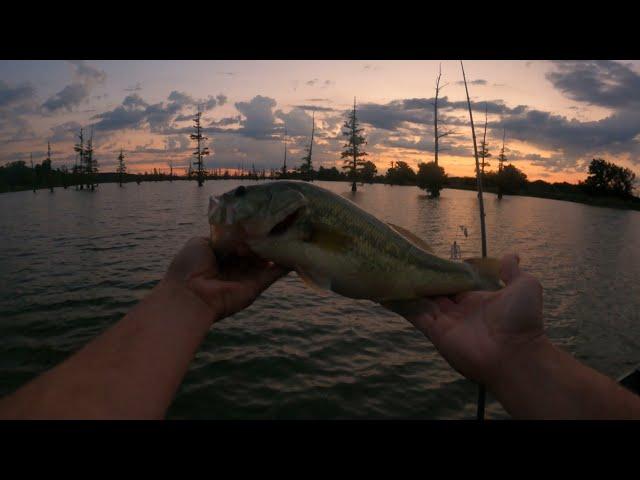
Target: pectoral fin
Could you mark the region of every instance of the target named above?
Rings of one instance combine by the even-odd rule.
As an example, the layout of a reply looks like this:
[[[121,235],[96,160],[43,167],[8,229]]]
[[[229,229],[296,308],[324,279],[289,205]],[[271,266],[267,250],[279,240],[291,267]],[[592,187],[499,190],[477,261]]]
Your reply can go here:
[[[430,253],[434,253],[433,252],[432,248],[422,239],[410,231],[404,228],[394,224],[388,223],[389,226],[402,236],[406,238],[420,248]]]
[[[350,236],[339,231],[321,224],[313,224],[310,228],[307,241],[312,243],[322,249],[336,253],[347,251],[352,244],[352,240]]]
[[[324,277],[317,272],[311,271],[301,271],[300,269],[296,269],[296,271],[302,280],[309,286],[316,289],[327,290],[331,290],[331,281],[329,277]]]

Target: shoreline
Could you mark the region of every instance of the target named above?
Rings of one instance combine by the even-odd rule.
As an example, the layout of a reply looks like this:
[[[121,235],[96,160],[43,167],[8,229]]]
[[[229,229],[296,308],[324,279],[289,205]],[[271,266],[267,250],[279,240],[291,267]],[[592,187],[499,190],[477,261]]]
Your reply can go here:
[[[598,207],[611,208],[621,210],[631,210],[640,211],[640,198],[636,197],[632,200],[627,201],[612,197],[591,197],[584,194],[568,194],[558,193],[554,194],[531,192],[524,191],[516,194],[504,194],[505,197],[516,196],[540,198],[577,203]],[[246,180],[250,181],[265,180],[275,180],[270,178],[260,179],[234,177],[230,176],[229,178],[210,178],[205,181],[230,180]],[[476,191],[475,187],[456,184],[458,185],[445,185],[444,189]],[[0,191],[0,194],[32,190],[33,186],[26,186],[8,190],[10,189]],[[159,178],[142,180],[143,183],[168,182],[168,178]],[[396,185],[377,181],[365,183],[395,186],[410,186],[418,188],[416,185]],[[494,188],[485,185],[484,192],[498,195]],[[123,184],[136,183],[135,175],[129,174],[130,178],[123,182]],[[175,176],[172,181],[194,181],[196,180]],[[320,181],[344,182],[347,180],[339,179],[316,179]],[[118,181],[108,178],[103,181],[97,183],[118,183]],[[35,191],[43,190],[45,191],[49,190],[49,186],[38,186]],[[63,185],[54,185],[54,188],[64,188]],[[69,185],[67,189],[75,189],[75,185]],[[107,174],[109,177],[114,174]]]

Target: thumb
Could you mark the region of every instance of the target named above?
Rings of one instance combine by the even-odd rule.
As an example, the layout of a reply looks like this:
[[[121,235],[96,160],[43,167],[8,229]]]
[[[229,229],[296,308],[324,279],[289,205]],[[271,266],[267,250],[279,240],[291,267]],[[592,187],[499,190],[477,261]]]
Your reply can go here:
[[[507,254],[501,259],[500,277],[507,285],[511,283],[520,273],[519,263],[521,258],[516,254]]]

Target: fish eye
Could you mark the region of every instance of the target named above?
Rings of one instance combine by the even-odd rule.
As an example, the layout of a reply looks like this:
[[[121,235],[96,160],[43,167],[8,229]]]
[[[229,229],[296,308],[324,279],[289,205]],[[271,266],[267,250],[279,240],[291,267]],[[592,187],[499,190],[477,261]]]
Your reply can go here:
[[[246,193],[246,189],[244,186],[240,186],[238,187],[237,187],[234,193],[235,196],[238,197],[242,197]]]

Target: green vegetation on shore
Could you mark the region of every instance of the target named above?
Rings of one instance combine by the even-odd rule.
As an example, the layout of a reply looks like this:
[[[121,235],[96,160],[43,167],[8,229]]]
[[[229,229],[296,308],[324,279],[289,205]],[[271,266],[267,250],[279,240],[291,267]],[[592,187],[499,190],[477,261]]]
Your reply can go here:
[[[635,178],[633,172],[600,159],[594,159],[589,168],[589,174],[585,181],[575,184],[564,182],[549,183],[542,180],[528,181],[525,174],[511,164],[504,167],[506,180],[501,186],[504,195],[517,195],[538,197],[569,201],[616,208],[640,210],[640,198],[631,194]],[[444,188],[477,190],[476,177],[458,177],[446,176],[440,166],[437,170],[427,162],[416,173],[406,162],[398,161],[393,163],[384,175],[379,175],[375,163],[366,162],[360,174],[359,183],[376,183],[392,185],[414,185],[427,190],[430,178],[425,178],[425,172],[432,171]],[[30,169],[24,161],[16,161],[0,167],[0,192],[28,190],[55,187],[68,187],[74,185],[74,174],[63,167],[59,169],[52,169],[46,160]],[[96,174],[97,183],[119,182],[123,183],[180,180],[196,180],[195,175],[172,175],[156,171],[139,174],[106,172]],[[205,173],[206,180],[229,179],[254,180],[284,178],[302,180],[304,174],[291,170],[284,176],[281,171],[239,172],[231,170],[216,169]],[[351,182],[351,177],[348,172],[341,171],[334,167],[322,167],[312,173],[315,180]],[[498,194],[500,186],[498,175],[494,172],[485,172],[483,185],[485,191]]]

